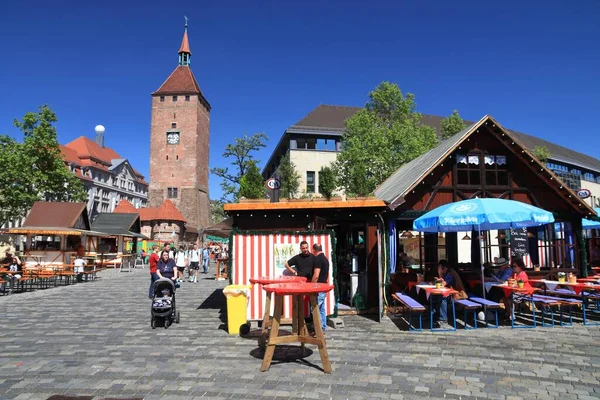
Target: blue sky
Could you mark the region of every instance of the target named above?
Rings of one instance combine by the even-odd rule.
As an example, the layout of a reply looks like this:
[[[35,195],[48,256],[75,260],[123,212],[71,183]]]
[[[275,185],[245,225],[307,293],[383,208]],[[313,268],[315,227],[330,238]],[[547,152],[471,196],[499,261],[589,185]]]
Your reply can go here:
[[[368,92],[384,79],[397,83],[403,91],[415,93],[419,112],[446,116],[456,108],[464,118],[474,120],[491,113],[503,126],[525,132],[600,158],[600,136],[596,117],[600,108],[600,27],[600,3],[596,1],[513,1],[493,2],[471,1],[300,1],[119,1],[89,2],[24,0],[5,3],[0,16],[0,89],[0,132],[19,137],[12,125],[13,119],[47,102],[59,116],[59,140],[62,144],[82,135],[93,137],[95,124],[106,126],[106,144],[130,160],[133,166],[148,177],[149,159],[150,93],[156,90],[177,64],[177,54],[183,30],[183,15],[188,16],[193,71],[205,95],[212,104],[210,166],[223,166],[222,153],[226,144],[245,133],[264,132],[269,136],[268,146],[256,156],[265,163],[284,130],[320,104],[364,106]],[[211,176],[210,198],[220,197],[219,181]]]

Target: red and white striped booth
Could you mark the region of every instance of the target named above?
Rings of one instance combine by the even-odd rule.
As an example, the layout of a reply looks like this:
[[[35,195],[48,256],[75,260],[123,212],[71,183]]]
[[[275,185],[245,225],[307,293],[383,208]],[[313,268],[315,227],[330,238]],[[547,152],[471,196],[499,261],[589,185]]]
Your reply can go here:
[[[283,275],[282,262],[286,253],[278,251],[284,249],[289,252],[294,249],[291,255],[300,254],[300,241],[307,241],[311,250],[313,244],[318,243],[322,245],[324,254],[330,262],[329,275],[329,282],[334,283],[332,272],[332,243],[330,234],[300,234],[249,234],[242,233],[233,235],[230,252],[232,259],[232,269],[231,276],[233,285],[251,285],[249,281],[251,277],[274,277]],[[266,294],[261,285],[257,284],[252,286],[247,313],[248,320],[262,320],[264,313],[264,307]],[[333,290],[327,293],[326,302],[327,315],[333,314],[335,306],[335,296]],[[284,318],[292,318],[292,306],[286,295],[284,299]],[[273,312],[274,301],[269,311]]]

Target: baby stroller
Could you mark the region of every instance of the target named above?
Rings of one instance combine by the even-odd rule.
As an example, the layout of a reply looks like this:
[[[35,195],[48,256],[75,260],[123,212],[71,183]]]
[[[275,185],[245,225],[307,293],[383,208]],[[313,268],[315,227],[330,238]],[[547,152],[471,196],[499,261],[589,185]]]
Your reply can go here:
[[[180,322],[180,313],[176,310],[175,285],[171,279],[162,278],[154,282],[154,295],[152,300],[151,317],[151,324],[152,330],[156,328],[158,318],[164,322],[164,328],[167,329],[173,322],[178,323]]]

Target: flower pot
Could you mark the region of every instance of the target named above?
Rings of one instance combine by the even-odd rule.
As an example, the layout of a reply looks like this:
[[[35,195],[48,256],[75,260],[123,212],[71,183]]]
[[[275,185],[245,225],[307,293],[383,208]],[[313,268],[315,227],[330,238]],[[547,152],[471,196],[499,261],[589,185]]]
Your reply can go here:
[[[524,288],[524,282],[518,282],[517,284],[518,288],[522,288],[520,289]]]
[[[441,289],[442,287],[442,283],[440,282],[436,282],[435,287],[436,285],[436,289]]]
[[[564,282],[566,281],[565,277],[558,277],[558,282]]]

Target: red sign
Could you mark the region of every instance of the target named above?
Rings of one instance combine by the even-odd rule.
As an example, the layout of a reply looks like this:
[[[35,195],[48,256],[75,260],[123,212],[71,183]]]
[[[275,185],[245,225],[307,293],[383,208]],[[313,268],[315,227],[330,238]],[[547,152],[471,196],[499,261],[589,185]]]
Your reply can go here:
[[[577,194],[580,198],[585,199],[589,198],[591,195],[591,191],[587,189],[583,189],[583,188],[579,190],[578,189]]]

